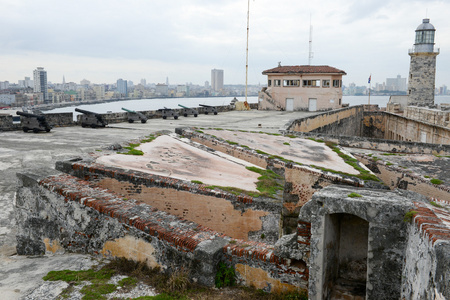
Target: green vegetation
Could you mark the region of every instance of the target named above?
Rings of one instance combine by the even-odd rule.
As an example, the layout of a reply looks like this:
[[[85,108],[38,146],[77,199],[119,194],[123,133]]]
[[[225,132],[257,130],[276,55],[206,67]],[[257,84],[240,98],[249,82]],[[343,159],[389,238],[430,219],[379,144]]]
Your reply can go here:
[[[280,182],[282,179],[282,177],[271,170],[266,170],[255,167],[245,167],[249,170],[257,173],[261,175],[258,179],[257,186],[257,190],[260,192],[261,196],[269,197],[274,198],[274,197],[278,191],[282,191],[284,187]]]
[[[390,166],[394,164],[390,162],[386,162],[386,166]]]
[[[426,175],[423,177],[429,179],[427,178],[432,178],[430,176]]]
[[[326,142],[325,141],[321,139],[316,139],[312,137],[308,137],[307,139],[317,142],[322,143]]]
[[[141,155],[145,154],[141,151],[134,148],[139,147],[141,143],[146,143],[151,142],[161,135],[162,134],[158,134],[154,135],[152,134],[148,136],[146,136],[146,139],[144,139],[140,140],[140,143],[129,143],[129,146],[123,148],[128,150],[128,152],[118,152],[118,154],[131,155]]]
[[[159,268],[149,268],[146,263],[137,262],[123,258],[116,258],[98,270],[72,271],[68,270],[58,271],[51,271],[44,278],[44,280],[62,280],[69,283],[69,287],[60,294],[60,298],[69,298],[71,293],[74,289],[75,285],[88,281],[88,285],[84,286],[81,290],[83,294],[83,300],[90,299],[107,299],[106,295],[116,290],[119,286],[126,291],[130,290],[136,286],[137,282],[141,282],[155,288],[156,292],[161,294],[154,296],[144,296],[132,299],[135,300],[186,300],[191,299],[252,300],[256,299],[269,300],[304,300],[308,299],[306,291],[301,290],[297,291],[274,293],[268,293],[253,287],[239,287],[235,286],[235,271],[233,267],[228,267],[223,263],[218,264],[216,278],[216,282],[223,287],[228,286],[227,293],[224,293],[222,289],[210,288],[190,282],[188,272],[181,268],[179,271],[169,275],[161,272]],[[117,285],[109,284],[108,281],[113,275],[123,275],[129,276],[119,281]]]
[[[203,184],[203,182],[196,180],[191,180],[192,183],[199,184]]]
[[[293,138],[297,138],[297,136],[295,135],[286,135],[286,137]]]
[[[238,143],[237,142],[229,141],[231,140],[226,140],[227,143],[231,145],[238,145]]]
[[[429,181],[433,184],[438,185],[439,185],[443,183],[443,181],[439,179],[433,178]]]
[[[287,145],[290,146],[290,143],[286,142],[284,142],[283,145]]]
[[[265,239],[265,234],[263,232],[260,237],[261,239]]]
[[[269,154],[263,151],[256,149],[255,151],[259,154],[271,156]]]
[[[220,288],[229,286],[233,286],[235,283],[235,277],[236,277],[234,268],[232,267],[227,267],[226,263],[220,262],[219,263],[217,267],[217,271],[215,280],[215,284],[217,288]]]
[[[249,191],[234,187],[219,186],[213,185],[204,187],[208,189],[213,189],[217,188],[224,191],[228,192],[237,196],[244,194],[253,197],[265,197],[274,198],[278,191],[282,191],[284,189],[284,185],[282,182],[282,176],[278,175],[274,172],[270,170],[266,170],[255,167],[245,167],[249,170],[257,173],[262,176],[258,177],[257,188],[258,192]]]
[[[353,198],[361,197],[363,196],[357,193],[353,192],[349,194],[348,193],[348,197]]]
[[[430,201],[430,204],[436,207],[441,208],[445,208],[443,206],[433,201]]]
[[[194,130],[199,133],[205,133],[201,130]]]
[[[408,211],[405,215],[403,219],[404,222],[410,223],[418,212],[414,210],[409,210],[411,211]]]

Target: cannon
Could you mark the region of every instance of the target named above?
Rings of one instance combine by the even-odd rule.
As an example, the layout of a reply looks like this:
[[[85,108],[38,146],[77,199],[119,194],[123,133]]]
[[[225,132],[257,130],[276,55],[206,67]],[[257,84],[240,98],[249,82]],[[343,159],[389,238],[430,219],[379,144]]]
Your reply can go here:
[[[206,108],[205,109],[204,111],[206,116],[209,113],[214,113],[212,114],[217,115],[218,113],[217,108],[215,106],[211,106],[203,104],[199,104],[199,106]]]
[[[162,112],[162,117],[163,119],[167,119],[167,117],[173,117],[174,119],[178,119],[179,115],[175,110],[168,108],[165,107],[162,109],[157,110]]]
[[[194,117],[197,117],[198,115],[198,111],[196,109],[192,108],[186,107],[180,104],[177,105],[183,108],[182,113],[184,117],[187,117],[189,115],[194,115]]]
[[[45,116],[41,114],[41,115],[24,112],[18,111],[17,110],[16,114],[22,116],[21,120],[22,128],[24,132],[29,132],[27,131],[31,130],[35,133],[37,133],[41,131],[50,132],[51,128],[51,127],[48,123]]]
[[[83,114],[81,117],[81,126],[84,127],[88,127],[95,128],[100,127],[104,127],[109,124],[104,120],[103,119],[102,115],[90,111],[82,110],[84,109],[75,108],[75,111],[79,112]]]
[[[146,116],[139,112],[133,111],[134,110],[129,110],[125,108],[122,107],[121,109],[127,112],[127,116],[129,124],[130,123],[134,123],[132,122],[141,120],[141,123],[147,123],[145,122],[149,119]]]

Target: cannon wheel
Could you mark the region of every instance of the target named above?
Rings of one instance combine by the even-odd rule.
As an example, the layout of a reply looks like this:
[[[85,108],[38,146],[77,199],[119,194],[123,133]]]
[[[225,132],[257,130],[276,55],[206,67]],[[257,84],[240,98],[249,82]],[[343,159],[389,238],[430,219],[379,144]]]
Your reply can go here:
[[[214,112],[214,115],[217,115],[217,112]]]
[[[141,123],[146,123],[146,120],[141,120]]]
[[[131,119],[128,120],[129,123],[133,123],[135,121]]]
[[[167,119],[167,116],[163,116],[163,119]]]
[[[207,113],[209,112],[205,111],[205,115],[209,114]]]
[[[27,127],[23,127],[23,131],[26,132],[28,132],[29,129]]]
[[[174,119],[178,119],[178,116],[174,116]]]
[[[50,128],[46,128],[45,130],[46,132],[50,132],[51,129]]]
[[[36,133],[40,132],[39,131],[39,129],[35,128],[33,128],[33,132]]]
[[[195,114],[194,113],[194,117],[197,117],[199,115]]]
[[[189,115],[186,113],[184,113],[184,117],[187,117]]]
[[[84,128],[87,126],[85,125],[87,124],[83,123],[80,125]]]

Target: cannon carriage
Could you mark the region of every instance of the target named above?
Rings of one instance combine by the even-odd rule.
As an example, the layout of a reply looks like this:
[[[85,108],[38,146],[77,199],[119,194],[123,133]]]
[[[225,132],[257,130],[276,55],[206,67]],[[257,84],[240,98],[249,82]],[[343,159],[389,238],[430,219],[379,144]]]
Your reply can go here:
[[[216,107],[214,106],[207,105],[203,104],[199,104],[199,106],[203,107],[204,109],[205,116],[206,115],[210,113],[214,113],[212,114],[216,115],[218,114],[218,111]]]
[[[180,104],[178,104],[182,109],[182,114],[185,118],[186,117],[189,115],[193,115],[195,117],[199,116],[198,115],[198,111],[196,109],[187,107]]]
[[[145,115],[142,114],[142,113],[127,109],[122,107],[121,109],[127,112],[127,119],[129,123],[134,123],[135,121],[139,121],[142,123],[146,123],[148,119]]]
[[[163,109],[159,109],[158,111],[161,111],[163,120],[164,119],[167,119],[167,117],[173,117],[174,119],[178,119],[179,115],[178,112],[172,109],[164,107]]]
[[[21,116],[21,122],[22,128],[24,132],[29,132],[27,131],[31,130],[35,133],[37,133],[41,131],[50,132],[51,128],[52,128],[48,123],[44,114],[34,114],[25,112],[17,111],[17,115]]]
[[[81,118],[81,125],[83,128],[86,127],[96,128],[100,127],[104,127],[109,124],[103,119],[104,118],[100,114],[89,111],[83,110],[84,109],[75,108],[75,111],[82,113]]]

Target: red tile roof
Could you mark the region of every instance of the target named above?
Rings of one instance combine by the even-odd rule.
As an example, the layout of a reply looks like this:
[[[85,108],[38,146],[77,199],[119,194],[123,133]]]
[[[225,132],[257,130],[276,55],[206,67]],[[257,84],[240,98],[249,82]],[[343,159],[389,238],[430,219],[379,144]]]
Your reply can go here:
[[[271,73],[276,73],[299,74],[311,74],[326,73],[330,73],[346,75],[346,72],[342,70],[332,67],[324,65],[325,66],[323,66],[301,65],[303,66],[281,66],[263,71],[262,74],[265,75]]]

